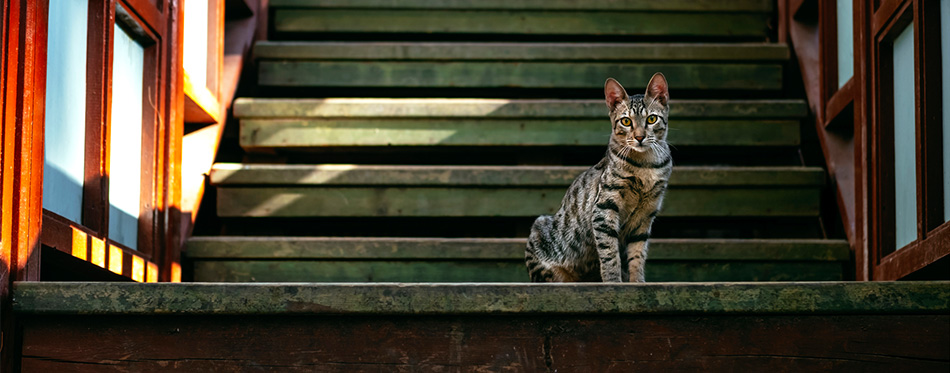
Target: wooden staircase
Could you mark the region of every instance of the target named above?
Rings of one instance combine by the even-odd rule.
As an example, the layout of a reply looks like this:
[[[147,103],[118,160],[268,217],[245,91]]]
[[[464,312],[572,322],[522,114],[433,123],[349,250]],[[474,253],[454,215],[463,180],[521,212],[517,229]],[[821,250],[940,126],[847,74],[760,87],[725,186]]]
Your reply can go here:
[[[819,218],[826,173],[820,168],[804,166],[798,154],[802,118],[808,113],[804,101],[784,95],[784,70],[790,59],[788,46],[765,42],[772,10],[769,1],[719,2],[687,1],[649,5],[631,0],[607,6],[553,1],[467,2],[291,1],[273,2],[272,40],[256,44],[259,92],[272,97],[237,99],[233,115],[240,120],[239,145],[247,152],[242,163],[217,163],[212,171],[220,235],[193,237],[186,249],[194,281],[338,282],[526,282],[523,260],[524,240],[535,216],[555,212],[572,178],[602,158],[610,130],[601,87],[606,77],[614,77],[638,94],[654,71],[665,72],[672,89],[670,141],[676,165],[651,244],[647,281],[788,281],[849,280],[850,265],[847,241],[825,235]]]
[[[789,48],[769,41],[775,6],[770,0],[710,1],[436,0],[271,0],[270,41],[256,44],[258,95],[239,99],[233,105],[242,153],[221,155],[211,174],[214,202],[187,245],[185,272],[194,284],[19,284],[16,308],[24,315],[24,367],[36,370],[116,365],[129,370],[508,371],[752,370],[945,371],[950,367],[950,282],[854,283],[848,241],[825,233],[836,217],[824,214],[825,170],[804,165],[800,152],[807,108],[801,97],[789,97]],[[524,241],[535,216],[554,212],[572,179],[603,156],[610,130],[601,87],[608,76],[616,78],[634,95],[657,70],[669,78],[671,97],[670,139],[675,166],[664,208],[655,224],[644,284],[529,284],[523,260]],[[117,347],[78,357],[63,333]]]

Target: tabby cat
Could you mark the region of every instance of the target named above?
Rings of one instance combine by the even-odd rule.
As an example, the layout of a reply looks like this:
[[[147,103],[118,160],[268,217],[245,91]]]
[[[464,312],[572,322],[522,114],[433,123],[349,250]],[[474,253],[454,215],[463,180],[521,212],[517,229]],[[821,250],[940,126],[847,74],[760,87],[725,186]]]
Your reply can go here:
[[[644,282],[644,266],[647,255],[647,243],[655,216],[660,208],[672,169],[672,160],[666,139],[669,108],[668,84],[663,74],[656,72],[648,84],[645,94],[629,97],[624,89],[616,80],[609,78],[605,84],[605,98],[613,126],[606,154],[598,163],[578,176],[568,189],[559,210],[553,215],[542,215],[535,220],[527,244],[525,256],[528,271],[532,282],[565,282],[588,281],[618,282],[623,281]]]

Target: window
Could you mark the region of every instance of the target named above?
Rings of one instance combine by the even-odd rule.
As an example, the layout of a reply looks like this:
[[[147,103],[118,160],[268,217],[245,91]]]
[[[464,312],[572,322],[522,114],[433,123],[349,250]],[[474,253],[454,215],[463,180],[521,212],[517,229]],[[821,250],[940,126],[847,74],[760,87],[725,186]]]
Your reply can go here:
[[[170,24],[175,18],[166,13],[172,8],[169,3],[138,0],[59,0],[49,11],[49,45],[47,57],[46,153],[43,196],[52,195],[48,201],[44,197],[42,244],[136,281],[158,281],[161,268],[163,280],[177,280],[173,263],[166,259],[167,241],[164,233],[170,228],[161,224],[168,209],[165,193],[168,189],[166,152],[174,145],[169,127],[162,124],[170,121],[165,109],[174,93],[170,81],[175,48],[169,43],[168,31],[178,29]]]
[[[950,225],[947,221],[950,171],[947,167],[950,144],[946,137],[949,111],[942,110],[950,96],[950,53],[948,31],[950,27],[950,3],[920,0],[892,0],[880,2],[873,10],[871,18],[871,74],[876,83],[871,85],[871,107],[868,140],[869,234],[871,277],[876,280],[894,280],[902,278],[950,256]]]

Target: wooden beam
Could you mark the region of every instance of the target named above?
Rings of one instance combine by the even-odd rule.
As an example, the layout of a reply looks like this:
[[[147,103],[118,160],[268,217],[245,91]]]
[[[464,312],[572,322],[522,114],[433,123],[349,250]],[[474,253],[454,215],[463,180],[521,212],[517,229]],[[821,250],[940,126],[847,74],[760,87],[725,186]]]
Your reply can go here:
[[[308,315],[325,314],[372,315],[547,314],[629,315],[714,314],[846,314],[879,313],[904,314],[946,314],[950,309],[950,282],[871,282],[670,284],[562,284],[553,286],[541,284],[358,284],[344,285],[326,284],[175,284],[16,282],[13,287],[16,311],[24,314],[87,315]]]
[[[265,86],[309,87],[317,86],[349,87],[504,88],[551,88],[565,89],[578,88],[601,89],[605,77],[612,77],[631,86],[637,86],[641,80],[658,71],[675,78],[670,81],[671,90],[698,89],[727,90],[732,89],[777,90],[782,89],[782,66],[778,64],[686,63],[596,63],[534,62],[397,62],[381,61],[368,62],[322,61],[265,61],[260,62],[258,83]]]
[[[609,138],[609,118],[605,115],[597,119],[496,119],[492,118],[428,119],[386,119],[364,118],[314,119],[242,119],[240,123],[240,145],[250,151],[274,148],[307,148],[333,146],[605,146]],[[675,146],[796,146],[800,143],[799,120],[706,120],[672,119],[668,141]]]
[[[469,188],[425,187],[392,187],[240,187],[218,188],[217,201],[218,217],[302,217],[411,216],[450,217],[473,216],[493,217],[510,216],[531,216],[556,213],[564,194],[564,187]],[[722,216],[817,216],[819,212],[820,188],[781,187],[767,188],[672,188],[666,195],[661,216]]]
[[[607,111],[603,100],[503,99],[443,99],[339,98],[317,99],[239,98],[234,103],[234,115],[239,118],[336,118],[343,117],[366,118],[429,118],[433,117],[517,119],[538,118],[576,118],[603,119],[607,117]],[[804,100],[786,99],[752,100],[674,100],[670,101],[671,110],[670,115],[674,121],[683,118],[711,120],[725,118],[760,119],[783,119],[804,118],[808,113],[808,108]]]
[[[403,238],[353,237],[260,237],[206,236],[190,238],[187,245],[187,254],[190,259],[224,259],[239,260],[262,259],[318,259],[409,260],[413,259],[430,260],[464,259],[471,260],[509,260],[524,261],[525,238]],[[842,240],[808,239],[680,239],[661,238],[649,240],[651,260],[742,260],[847,261],[849,257],[847,242]]]
[[[214,185],[223,187],[245,185],[348,185],[367,186],[371,185],[434,186],[568,186],[578,175],[590,167],[564,166],[398,166],[376,165],[302,165],[217,163],[211,171],[211,180]],[[675,166],[670,179],[671,187],[700,186],[742,186],[746,187],[765,186],[786,186],[819,187],[824,186],[824,172],[821,168],[788,166],[764,167]]]
[[[311,42],[289,41],[261,41],[254,46],[254,54],[257,59],[282,60],[486,60],[608,61],[617,60],[628,62],[657,60],[668,61],[741,61],[745,62],[786,61],[790,56],[788,45],[773,43],[597,43],[475,42]]]
[[[527,34],[651,36],[704,36],[763,38],[767,32],[766,22],[770,16],[766,13],[724,12],[665,12],[634,10],[627,11],[617,10],[608,12],[579,10],[573,11],[544,11],[511,9],[499,10],[455,9],[441,9],[434,15],[435,9],[309,9],[274,7],[273,24],[275,31],[286,33],[307,33],[322,32],[345,33],[412,33],[435,34],[457,33],[468,34]]]
[[[337,8],[408,9],[498,9],[577,10],[650,10],[716,12],[750,12],[769,13],[773,11],[773,2],[766,0],[739,0],[726,2],[716,1],[670,0],[660,2],[645,0],[616,0],[608,2],[579,2],[571,0],[481,0],[477,1],[467,0],[414,0],[393,2],[388,0],[271,0],[271,8]]]

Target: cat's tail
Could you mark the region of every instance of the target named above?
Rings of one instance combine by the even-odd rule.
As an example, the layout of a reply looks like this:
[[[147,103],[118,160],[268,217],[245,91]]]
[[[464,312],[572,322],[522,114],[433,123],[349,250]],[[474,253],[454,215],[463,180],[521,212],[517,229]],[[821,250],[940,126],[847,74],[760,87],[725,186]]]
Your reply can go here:
[[[552,273],[546,267],[538,256],[538,250],[544,250],[550,243],[548,232],[549,233],[552,226],[552,216],[548,215],[542,215],[537,218],[534,223],[527,241],[527,245],[525,253],[525,262],[531,282],[550,282],[552,279]]]

